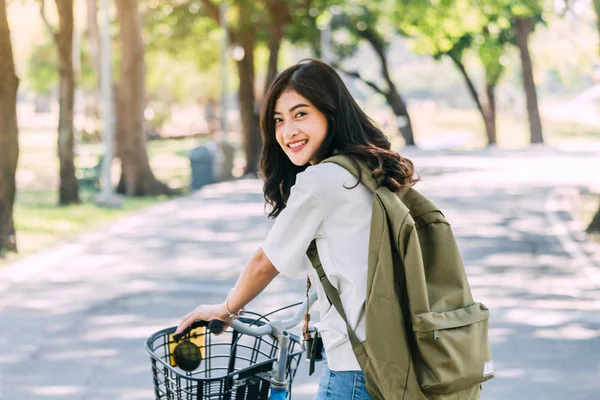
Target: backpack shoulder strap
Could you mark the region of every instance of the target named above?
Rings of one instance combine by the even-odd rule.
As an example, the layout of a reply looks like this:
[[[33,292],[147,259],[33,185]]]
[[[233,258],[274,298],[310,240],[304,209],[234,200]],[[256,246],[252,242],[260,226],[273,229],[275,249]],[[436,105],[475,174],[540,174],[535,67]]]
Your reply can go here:
[[[336,155],[326,159],[321,162],[324,163],[333,163],[338,165],[342,167],[352,174],[355,178],[359,179],[359,170],[352,160],[348,156],[344,155]],[[372,177],[372,173],[369,169],[363,162],[358,163],[361,173],[360,179],[362,183],[366,186],[373,192],[377,190],[382,183],[382,178],[375,179]]]
[[[346,324],[347,329],[350,341],[353,347],[357,346],[360,342],[353,330],[348,323],[338,291],[330,282],[327,277],[322,266],[318,253],[315,240],[313,240],[310,245],[307,254],[313,267],[316,271],[329,301],[335,308]]]

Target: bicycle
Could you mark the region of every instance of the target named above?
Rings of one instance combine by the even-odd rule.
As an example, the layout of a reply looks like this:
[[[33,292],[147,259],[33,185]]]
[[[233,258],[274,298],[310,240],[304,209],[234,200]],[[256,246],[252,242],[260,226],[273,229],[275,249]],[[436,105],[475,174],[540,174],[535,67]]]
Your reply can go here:
[[[291,396],[291,388],[304,348],[301,338],[287,331],[301,322],[307,309],[313,305],[317,295],[313,292],[305,302],[285,307],[265,315],[250,313],[260,317],[256,319],[241,317],[233,321],[230,328],[224,331],[222,321],[196,321],[180,335],[173,335],[177,327],[168,328],[152,334],[146,342],[146,349],[151,358],[156,400],[198,400],[202,399],[227,400],[283,400]],[[267,316],[299,304],[303,304],[293,317],[287,320],[269,322]]]

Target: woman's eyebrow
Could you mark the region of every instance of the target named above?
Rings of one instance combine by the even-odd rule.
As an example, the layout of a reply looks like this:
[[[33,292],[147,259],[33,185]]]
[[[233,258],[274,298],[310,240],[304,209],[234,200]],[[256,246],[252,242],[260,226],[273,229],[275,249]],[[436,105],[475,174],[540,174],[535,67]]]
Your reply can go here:
[[[298,108],[303,107],[309,107],[308,105],[303,103],[298,103],[300,104],[295,105],[289,109],[289,112],[291,112]],[[274,111],[274,114],[278,114],[281,115],[281,112],[277,111]]]

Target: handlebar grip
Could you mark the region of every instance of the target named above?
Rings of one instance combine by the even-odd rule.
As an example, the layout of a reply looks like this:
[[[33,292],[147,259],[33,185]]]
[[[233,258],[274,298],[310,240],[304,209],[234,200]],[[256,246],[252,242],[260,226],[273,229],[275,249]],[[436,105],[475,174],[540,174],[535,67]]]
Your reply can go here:
[[[222,321],[218,320],[213,320],[208,323],[208,328],[211,334],[217,334],[221,333],[224,329],[224,324]]]
[[[207,326],[211,333],[215,334],[219,334],[223,331],[224,325],[222,321],[217,320],[213,320],[209,322],[199,320],[194,322],[183,331],[179,334],[173,335],[173,341],[177,342],[186,335],[192,330],[201,327],[205,327]]]

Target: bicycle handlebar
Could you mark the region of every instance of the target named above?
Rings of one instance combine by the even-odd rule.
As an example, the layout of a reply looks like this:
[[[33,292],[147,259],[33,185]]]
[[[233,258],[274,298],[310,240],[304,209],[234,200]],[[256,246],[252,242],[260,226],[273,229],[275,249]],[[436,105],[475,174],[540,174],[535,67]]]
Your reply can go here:
[[[192,330],[199,327],[208,327],[209,331],[216,334],[223,332],[224,323],[219,320],[213,320],[208,322],[199,320],[194,322],[183,331],[179,334],[173,334],[173,340],[177,342],[184,336]]]
[[[295,326],[301,322],[306,312],[307,300],[302,303],[300,308],[292,318],[286,320],[267,322],[260,326],[250,326],[247,319],[242,320],[234,320],[231,325],[233,329],[241,333],[257,337],[260,336],[275,334],[291,328]],[[223,331],[224,325],[222,321],[217,320],[213,320],[208,322],[204,321],[196,321],[193,323],[181,333],[173,336],[174,341],[178,341],[190,331],[201,326],[208,327],[211,333],[218,334]],[[312,307],[317,297],[317,293],[310,293],[308,301],[308,308]]]
[[[239,320],[234,320],[231,325],[233,328],[241,333],[257,337],[267,335],[273,334],[274,330],[280,332],[291,328],[299,324],[303,319],[304,315],[306,312],[307,300],[304,300],[300,308],[292,318],[285,320],[268,322],[259,327],[253,327]],[[317,298],[317,293],[310,293],[308,301],[308,308],[312,307]]]

